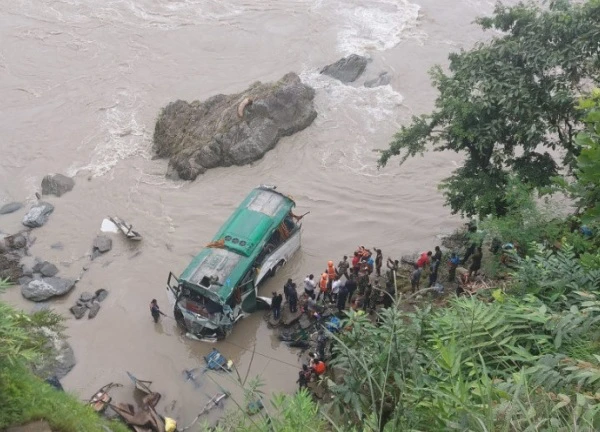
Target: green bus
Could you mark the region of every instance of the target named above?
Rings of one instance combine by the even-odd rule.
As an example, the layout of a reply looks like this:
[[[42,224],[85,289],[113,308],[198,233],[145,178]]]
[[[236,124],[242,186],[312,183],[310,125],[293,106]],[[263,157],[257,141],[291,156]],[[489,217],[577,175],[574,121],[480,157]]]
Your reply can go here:
[[[257,308],[258,286],[266,277],[273,275],[299,250],[301,241],[301,218],[293,215],[294,199],[277,191],[275,186],[263,186],[253,189],[215,235],[212,240],[190,263],[179,277],[169,274],[166,291],[174,308],[174,315],[179,324],[185,328],[188,336],[205,340],[217,340],[226,337],[231,331],[234,323]]]

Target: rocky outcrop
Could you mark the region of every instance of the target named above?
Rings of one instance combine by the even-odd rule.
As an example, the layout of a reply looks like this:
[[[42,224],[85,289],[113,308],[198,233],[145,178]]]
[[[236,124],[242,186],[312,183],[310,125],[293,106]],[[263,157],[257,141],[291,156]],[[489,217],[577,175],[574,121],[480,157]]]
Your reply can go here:
[[[28,232],[24,232],[0,238],[0,279],[8,278],[10,281],[17,282],[24,274],[21,265],[22,258],[27,254],[28,236]]]
[[[308,127],[317,116],[313,102],[315,91],[303,83],[295,73],[288,73],[278,82],[264,84],[257,82],[241,93],[232,95],[216,95],[203,102],[197,101],[190,103],[179,100],[166,106],[159,115],[154,132],[154,148],[158,156],[170,158],[167,176],[191,181],[208,169],[221,166],[244,165],[259,159],[276,145],[281,137],[290,135]]]
[[[99,289],[93,294],[88,292],[84,292],[80,294],[80,296],[75,305],[70,308],[71,313],[75,316],[76,319],[81,319],[86,313],[89,309],[88,319],[92,319],[96,316],[100,309],[100,303],[108,296],[108,291],[104,289]]]
[[[1,207],[0,208],[0,215],[12,213],[22,208],[22,204],[18,202],[13,202],[5,204]]]
[[[321,73],[335,78],[344,83],[354,82],[364,71],[368,62],[368,58],[355,54],[343,58],[332,64],[326,66],[319,72]]]
[[[32,206],[28,213],[23,217],[22,224],[31,228],[35,228],[43,226],[47,221],[49,216],[54,210],[54,205],[41,201],[36,204]]]
[[[60,335],[56,332],[44,327],[39,329],[47,340],[46,347],[49,354],[42,357],[40,362],[33,366],[33,372],[38,376],[44,379],[51,377],[55,377],[61,380],[75,366],[76,362],[73,350],[69,343]]]
[[[28,284],[21,287],[21,292],[24,297],[35,302],[43,301],[53,297],[65,295],[72,290],[75,284],[74,280],[55,277],[49,277],[47,278],[31,280]]]
[[[65,176],[61,174],[57,174],[53,175],[48,175],[44,177],[41,184],[42,190],[42,195],[54,195],[58,197],[72,190],[75,184],[74,180],[72,178]]]
[[[380,86],[382,86],[390,84],[391,80],[391,76],[389,73],[384,71],[379,74],[376,78],[369,80],[365,81],[364,86],[368,88],[372,88]]]

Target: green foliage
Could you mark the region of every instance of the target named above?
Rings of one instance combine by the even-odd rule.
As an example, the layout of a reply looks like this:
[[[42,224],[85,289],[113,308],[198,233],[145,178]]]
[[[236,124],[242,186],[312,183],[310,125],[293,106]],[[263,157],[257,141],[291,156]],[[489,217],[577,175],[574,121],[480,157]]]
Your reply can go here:
[[[508,242],[518,245],[519,253],[523,255],[528,253],[531,242],[541,242],[552,245],[561,238],[564,230],[564,222],[556,217],[556,211],[549,206],[545,207],[539,205],[535,200],[531,191],[512,177],[507,185],[506,194],[506,213],[502,216],[488,216],[480,222],[479,227],[486,235],[488,240],[497,239],[503,244]]]
[[[481,27],[504,33],[488,42],[478,44],[471,50],[450,55],[449,74],[438,66],[431,71],[433,82],[439,93],[433,113],[413,118],[412,124],[402,127],[388,148],[380,153],[379,165],[383,166],[395,155],[401,155],[401,164],[408,158],[424,152],[430,143],[436,151],[448,150],[467,154],[464,164],[441,184],[452,211],[464,215],[504,215],[506,208],[506,189],[512,176],[532,188],[547,187],[558,170],[558,165],[548,151],[561,149],[565,166],[571,167],[579,152],[575,136],[583,114],[575,105],[581,82],[596,79],[600,65],[597,60],[600,46],[600,2],[594,1],[578,4],[562,1],[555,1],[543,8],[531,4],[508,7],[498,5],[493,16],[478,20]]]
[[[576,201],[585,223],[600,219],[600,89],[595,89],[590,96],[581,100],[578,107],[585,115],[583,119],[586,128],[576,136],[576,143],[579,147],[580,152],[574,169],[575,181],[569,184],[562,178],[556,179],[557,183]]]
[[[0,302],[0,348],[0,369],[8,364],[14,365],[22,361],[28,362],[32,362],[44,352],[44,347],[46,340],[41,333],[37,330],[41,327],[46,327],[59,332],[63,329],[62,320],[60,316],[50,311],[43,311],[30,315],[17,311],[3,302]],[[0,281],[0,292],[4,289],[9,286],[8,280]]]
[[[124,424],[102,420],[94,411],[70,394],[58,391],[30,373],[25,367],[17,364],[8,368],[0,368],[0,422],[0,430],[15,424],[22,424],[33,420],[46,419],[54,431],[61,432],[105,432],[104,426],[109,426],[113,432],[124,432],[129,430]]]
[[[319,412],[319,408],[305,389],[293,395],[278,394],[273,396],[271,400],[272,410],[267,407],[253,416],[248,415],[242,407],[230,413],[219,425],[214,432],[227,432],[231,431],[242,432],[261,432],[266,431],[289,432],[303,431],[318,432],[325,431],[325,421]]]
[[[561,250],[554,252],[538,244],[534,245],[535,249],[534,253],[521,261],[519,270],[515,275],[515,284],[513,289],[518,291],[522,294],[526,293],[533,294],[554,307],[568,308],[579,303],[581,299],[579,292],[584,291],[597,291],[600,286],[600,267],[587,267],[582,264],[569,245],[564,245]]]

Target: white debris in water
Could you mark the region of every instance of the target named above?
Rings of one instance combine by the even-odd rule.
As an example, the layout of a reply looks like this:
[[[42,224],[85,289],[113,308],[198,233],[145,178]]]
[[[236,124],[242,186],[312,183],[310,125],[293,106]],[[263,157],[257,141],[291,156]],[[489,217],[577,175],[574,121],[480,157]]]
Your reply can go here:
[[[101,231],[104,232],[118,233],[118,228],[112,221],[108,219],[104,219],[102,222],[101,227]]]

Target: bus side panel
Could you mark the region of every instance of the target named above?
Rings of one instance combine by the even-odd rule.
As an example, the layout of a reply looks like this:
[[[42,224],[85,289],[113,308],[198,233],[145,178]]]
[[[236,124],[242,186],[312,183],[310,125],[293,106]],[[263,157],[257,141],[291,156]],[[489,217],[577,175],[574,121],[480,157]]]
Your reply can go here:
[[[301,229],[298,229],[286,242],[282,244],[269,255],[265,260],[256,279],[256,285],[257,287],[260,283],[280,261],[287,262],[299,250],[301,243]]]

